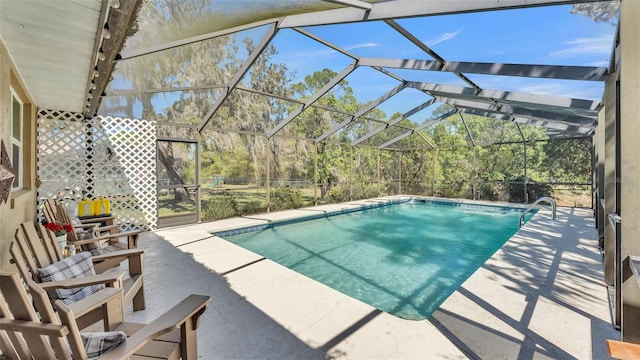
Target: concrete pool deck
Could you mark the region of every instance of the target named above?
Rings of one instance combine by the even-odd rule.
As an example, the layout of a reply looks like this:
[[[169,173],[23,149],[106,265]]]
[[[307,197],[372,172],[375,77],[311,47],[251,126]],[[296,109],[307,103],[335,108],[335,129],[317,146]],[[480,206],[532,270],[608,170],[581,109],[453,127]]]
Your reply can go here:
[[[144,233],[140,245],[145,248],[145,290],[148,309],[128,315],[132,321],[148,322],[190,293],[210,295],[213,301],[201,319],[198,334],[199,356],[203,359],[531,359],[607,359],[606,339],[620,339],[620,333],[612,327],[606,288],[604,284],[602,258],[598,248],[592,211],[588,209],[558,208],[558,222],[552,223],[548,206],[538,212],[522,229],[450,296],[430,318],[420,321],[404,320],[385,313],[282,266],[212,235],[211,231],[218,231],[318,213],[358,207],[364,204],[397,200],[402,196],[376,199],[255,215]]]

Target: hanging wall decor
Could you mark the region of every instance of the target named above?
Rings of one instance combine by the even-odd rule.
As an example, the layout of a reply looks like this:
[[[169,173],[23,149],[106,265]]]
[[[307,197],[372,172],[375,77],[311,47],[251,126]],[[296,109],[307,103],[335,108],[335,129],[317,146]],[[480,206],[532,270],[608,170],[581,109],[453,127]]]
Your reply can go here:
[[[15,177],[14,170],[13,170],[9,156],[3,141],[0,140],[1,151],[0,154],[0,204],[4,203],[7,201],[10,194],[13,181]]]

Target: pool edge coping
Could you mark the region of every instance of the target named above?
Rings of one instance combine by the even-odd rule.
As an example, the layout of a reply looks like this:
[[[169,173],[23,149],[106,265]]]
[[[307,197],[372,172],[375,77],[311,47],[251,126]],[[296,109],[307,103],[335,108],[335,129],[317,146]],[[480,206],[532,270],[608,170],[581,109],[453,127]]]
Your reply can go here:
[[[285,225],[345,214],[404,203],[416,200],[426,201],[449,205],[453,204],[483,206],[495,208],[516,209],[525,210],[528,204],[515,204],[503,202],[494,202],[483,200],[455,199],[451,199],[427,196],[413,195],[402,195],[402,198],[392,197],[375,198],[334,204],[328,204],[297,209],[289,209],[285,211],[298,210],[311,210],[320,211],[321,213],[312,215],[306,214],[294,215],[279,219],[274,219],[260,218],[259,215],[271,214],[275,213],[267,213],[250,216],[240,216],[240,218],[260,222],[257,224],[250,225],[244,224],[238,224],[215,230],[207,231],[212,236],[223,238],[226,236],[236,235],[265,229],[269,227]],[[320,207],[339,206],[341,205],[344,207],[334,210],[328,210],[316,209]],[[362,204],[363,200],[365,202],[376,202],[371,204]],[[538,210],[542,207],[538,204],[537,208]]]

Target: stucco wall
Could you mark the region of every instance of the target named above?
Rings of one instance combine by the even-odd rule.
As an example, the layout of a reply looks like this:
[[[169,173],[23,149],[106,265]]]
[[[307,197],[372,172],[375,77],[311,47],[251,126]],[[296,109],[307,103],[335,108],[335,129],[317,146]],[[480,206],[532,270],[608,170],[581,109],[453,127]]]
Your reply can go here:
[[[622,290],[622,337],[624,341],[640,343],[640,288],[631,273],[629,262],[629,255],[640,255],[640,161],[638,160],[640,131],[638,124],[640,120],[640,36],[640,24],[638,20],[640,16],[640,1],[622,1],[621,23],[620,98],[620,148],[621,152],[620,167],[621,194],[622,196],[620,213],[622,234],[621,239],[622,279],[623,283]]]
[[[8,150],[10,146],[10,136],[11,126],[10,117],[11,93],[9,89],[13,88],[24,103],[25,116],[27,120],[24,125],[23,144],[25,155],[23,166],[27,170],[23,176],[24,190],[13,192],[7,202],[0,204],[0,269],[5,270],[15,269],[10,263],[9,245],[13,239],[15,230],[21,222],[34,219],[36,214],[35,167],[35,120],[36,108],[28,94],[28,90],[22,84],[4,45],[0,39],[0,136]]]

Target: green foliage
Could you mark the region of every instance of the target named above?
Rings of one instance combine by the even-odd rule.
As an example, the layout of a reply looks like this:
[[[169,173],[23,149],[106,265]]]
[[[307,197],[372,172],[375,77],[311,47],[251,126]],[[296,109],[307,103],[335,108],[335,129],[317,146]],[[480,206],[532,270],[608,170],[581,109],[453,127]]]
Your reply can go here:
[[[552,190],[551,186],[548,184],[544,184],[538,183],[534,181],[529,180],[527,183],[527,189],[528,201],[532,202],[539,198],[543,196],[551,196]],[[516,202],[520,203],[525,201],[524,196],[524,177],[518,177],[513,179],[512,179],[510,184],[508,185],[509,199],[510,202]]]
[[[350,192],[348,186],[336,186],[331,189],[327,197],[328,201],[332,203],[336,203],[350,201]]]
[[[488,182],[479,182],[476,186],[476,198],[482,200],[497,201],[502,200],[502,194],[505,189],[504,185],[500,183]]]
[[[267,211],[265,207],[264,207],[262,202],[258,200],[251,200],[246,203],[241,207],[240,212],[243,215],[248,215],[263,212]]]
[[[207,200],[202,200],[201,209],[202,213],[201,217],[203,221],[217,220],[232,217],[238,215],[238,203],[232,195],[221,195],[219,196],[215,196]]]
[[[280,188],[270,189],[270,205],[271,209],[276,210],[293,209],[301,207],[303,203],[303,193],[300,189],[287,187],[278,187]]]
[[[367,199],[377,197],[379,196],[376,184],[372,184],[354,183],[352,187],[352,200]]]
[[[333,187],[327,196],[327,202],[332,203],[346,202],[347,201],[355,200],[372,198],[380,196],[377,184],[373,183],[354,183],[351,187],[348,185],[342,185]]]
[[[542,149],[545,155],[544,161],[542,163],[548,172],[549,182],[578,182],[587,183],[590,179],[591,169],[591,143],[590,139],[579,139],[577,140],[561,140],[545,143]]]
[[[452,198],[468,198],[469,194],[472,190],[472,186],[471,182],[467,179],[458,179],[456,180],[452,180],[440,182],[438,185],[438,195],[443,197]]]

